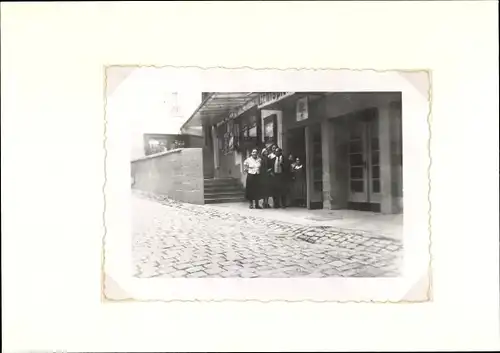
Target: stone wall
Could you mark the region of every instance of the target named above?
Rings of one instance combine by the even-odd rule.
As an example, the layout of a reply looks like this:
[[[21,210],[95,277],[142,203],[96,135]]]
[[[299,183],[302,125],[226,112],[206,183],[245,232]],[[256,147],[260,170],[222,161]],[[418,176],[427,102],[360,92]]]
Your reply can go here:
[[[195,204],[204,204],[203,160],[202,148],[186,148],[180,149],[172,150],[138,159],[131,162],[132,188],[161,195],[164,195],[178,201]]]

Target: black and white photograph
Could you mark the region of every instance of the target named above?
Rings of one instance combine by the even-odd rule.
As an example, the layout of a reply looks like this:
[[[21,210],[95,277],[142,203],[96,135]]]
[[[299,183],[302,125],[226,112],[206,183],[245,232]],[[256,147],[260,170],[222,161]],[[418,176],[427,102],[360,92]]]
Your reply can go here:
[[[108,290],[130,295],[117,278],[122,278],[134,288],[140,288],[141,298],[150,298],[151,286],[176,280],[175,293],[155,292],[154,298],[185,293],[190,298],[221,296],[230,287],[229,296],[268,297],[270,288],[278,290],[276,297],[340,297],[344,300],[386,300],[392,298],[422,300],[429,297],[428,166],[428,124],[430,84],[425,70],[408,73],[340,70],[278,71],[274,70],[123,67],[106,67],[107,169],[109,215],[105,242]],[[318,289],[336,282],[338,290],[332,292]],[[385,285],[380,285],[362,280],[384,280]],[[268,287],[277,279],[282,285]],[[309,284],[300,286],[301,279]]]
[[[236,291],[249,296],[266,282],[279,280],[286,284],[276,287],[284,294],[290,285],[296,288],[300,280],[315,280],[300,289],[322,296],[339,295],[346,300],[352,298],[350,286],[370,288],[356,294],[365,299],[386,299],[384,291],[399,299],[418,290],[410,297],[428,297],[429,276],[427,164],[425,147],[427,142],[430,85],[426,71],[409,73],[338,70],[288,72],[284,71],[241,69],[152,68],[151,67],[106,67],[108,145],[107,168],[111,212],[122,215],[123,222],[108,221],[105,247],[110,250],[104,261],[145,292],[153,279],[155,285],[171,280],[183,280],[176,293],[185,285],[190,296],[197,297],[198,291],[187,287],[199,285],[205,295],[213,289],[246,283]],[[342,291],[322,292],[313,287],[328,285],[333,280],[342,283]],[[350,279],[386,280],[397,289],[387,290],[374,282],[350,281]],[[106,277],[112,283],[117,283],[115,275]],[[299,291],[293,290],[288,295],[300,297]]]
[[[131,160],[133,238],[134,274],[140,278],[163,277],[278,278],[301,277],[398,277],[403,246],[402,239],[403,200],[402,107],[401,92],[187,92],[182,95],[175,92],[163,94],[165,109],[159,111],[157,130],[145,130],[147,115],[141,115],[137,126],[148,133],[134,135],[134,156],[141,156]],[[195,102],[199,97],[199,104],[181,106],[183,102]]]

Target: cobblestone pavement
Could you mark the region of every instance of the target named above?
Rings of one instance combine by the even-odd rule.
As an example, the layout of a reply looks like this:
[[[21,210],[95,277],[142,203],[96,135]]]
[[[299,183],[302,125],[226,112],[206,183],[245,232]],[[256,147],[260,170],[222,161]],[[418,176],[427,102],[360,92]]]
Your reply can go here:
[[[243,216],[229,210],[216,209],[209,206],[185,204],[142,193],[134,192],[133,201],[133,257],[137,277],[146,278],[152,277],[191,278],[216,277],[272,278],[307,277],[390,277],[397,276],[403,246],[395,240],[374,237],[362,232],[348,232],[325,226],[305,226],[260,218],[257,213],[273,210],[255,210],[255,216]]]

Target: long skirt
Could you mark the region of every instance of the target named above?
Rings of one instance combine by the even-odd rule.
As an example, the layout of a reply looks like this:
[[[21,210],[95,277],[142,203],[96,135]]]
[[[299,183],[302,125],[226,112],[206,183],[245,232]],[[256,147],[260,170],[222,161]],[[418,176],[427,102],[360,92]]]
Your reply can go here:
[[[288,181],[285,175],[283,174],[275,174],[271,177],[270,188],[270,196],[276,197],[280,197],[285,195],[287,191],[287,181]]]
[[[304,201],[306,198],[306,184],[304,178],[299,178],[294,179],[293,185],[293,189],[292,193],[294,201]]]
[[[261,175],[260,173],[259,184],[259,197],[260,199],[264,199],[269,197],[272,196],[271,193],[271,187],[270,183],[271,181],[271,177],[266,173],[262,173]]]
[[[259,191],[259,174],[247,174],[245,193],[245,195],[246,199],[250,201],[257,200],[260,198]]]

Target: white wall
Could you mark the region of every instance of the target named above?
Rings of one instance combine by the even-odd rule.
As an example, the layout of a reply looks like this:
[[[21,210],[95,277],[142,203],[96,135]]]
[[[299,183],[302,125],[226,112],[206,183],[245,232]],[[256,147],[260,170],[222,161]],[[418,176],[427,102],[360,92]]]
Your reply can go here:
[[[117,114],[119,119],[123,119],[128,122],[123,126],[129,126],[131,155],[131,160],[144,156],[143,135],[147,133],[158,134],[179,134],[181,126],[191,115],[201,102],[201,92],[191,91],[180,91],[175,95],[162,75],[153,70],[136,69],[120,83],[108,99],[107,106],[107,114]],[[108,75],[113,75],[113,71],[109,70]],[[173,109],[175,105],[179,109]]]

